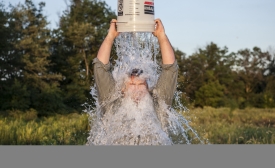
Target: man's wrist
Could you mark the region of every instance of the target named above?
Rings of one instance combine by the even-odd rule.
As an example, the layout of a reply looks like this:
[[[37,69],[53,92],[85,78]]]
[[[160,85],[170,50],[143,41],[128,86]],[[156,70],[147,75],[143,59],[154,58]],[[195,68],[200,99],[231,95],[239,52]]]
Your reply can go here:
[[[158,34],[157,38],[158,38],[159,41],[166,40],[167,38],[166,34],[165,33],[165,32]]]
[[[111,34],[107,34],[106,39],[107,39],[113,42],[116,37],[115,36]]]

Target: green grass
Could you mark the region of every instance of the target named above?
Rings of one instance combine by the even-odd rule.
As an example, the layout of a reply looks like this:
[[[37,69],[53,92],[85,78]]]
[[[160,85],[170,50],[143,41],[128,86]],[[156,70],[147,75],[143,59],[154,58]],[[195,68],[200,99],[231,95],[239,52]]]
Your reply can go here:
[[[87,140],[89,127],[88,126],[88,116],[85,114],[80,115],[75,113],[67,115],[57,115],[45,118],[38,118],[34,115],[27,115],[24,113],[16,112],[16,114],[12,116],[0,118],[0,144],[3,145],[84,145]]]
[[[242,110],[237,109],[232,111],[230,108],[225,108],[215,109],[210,107],[206,107],[203,109],[198,108],[196,109],[192,109],[188,112],[185,112],[183,115],[191,120],[190,124],[198,133],[202,139],[207,140],[212,144],[275,144],[275,109],[262,109],[250,108]]]
[[[198,133],[202,140],[207,140],[211,144],[275,144],[275,109],[255,109],[231,110],[228,108],[223,108],[217,109],[209,107],[205,107],[204,109],[196,108],[182,114],[193,122],[189,123]],[[0,116],[0,145],[85,145],[88,135],[89,128],[88,117],[86,114],[79,114],[75,113],[67,115],[58,115],[47,117],[38,118],[36,111],[32,109],[26,112],[14,111],[10,111],[8,116]]]

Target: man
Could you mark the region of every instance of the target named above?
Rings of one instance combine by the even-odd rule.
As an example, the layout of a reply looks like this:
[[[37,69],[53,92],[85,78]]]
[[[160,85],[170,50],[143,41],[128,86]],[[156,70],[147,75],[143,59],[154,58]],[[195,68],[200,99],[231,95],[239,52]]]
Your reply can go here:
[[[171,145],[172,141],[169,137],[168,125],[167,121],[164,121],[168,114],[164,112],[172,104],[174,93],[176,89],[178,68],[173,49],[167,37],[162,23],[160,19],[155,19],[156,27],[153,35],[157,37],[160,47],[162,58],[162,71],[157,83],[152,92],[149,92],[147,83],[145,78],[142,77],[143,71],[142,69],[133,69],[128,75],[128,79],[125,80],[124,87],[118,90],[115,87],[116,83],[110,71],[110,65],[109,60],[112,46],[115,39],[119,34],[116,30],[116,20],[112,19],[109,31],[98,52],[97,58],[94,59],[94,74],[98,96],[98,100],[100,107],[100,118],[97,122],[97,126],[93,128],[88,143],[95,144],[101,144],[110,145],[114,144],[123,145]],[[166,106],[160,105],[162,104],[160,103],[168,105]],[[119,96],[112,96],[114,95],[121,95]]]

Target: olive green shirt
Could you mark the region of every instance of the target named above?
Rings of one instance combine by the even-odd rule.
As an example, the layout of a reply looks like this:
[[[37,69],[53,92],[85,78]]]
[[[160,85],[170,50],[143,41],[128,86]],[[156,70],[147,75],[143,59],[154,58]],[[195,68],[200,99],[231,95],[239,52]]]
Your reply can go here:
[[[177,82],[178,70],[177,61],[176,61],[172,64],[163,64],[161,65],[162,69],[160,76],[156,85],[151,93],[153,97],[158,99],[159,100],[164,100],[167,105],[171,106],[176,88]],[[115,81],[110,70],[110,63],[106,64],[104,64],[97,58],[96,57],[93,61],[94,67],[94,76],[98,94],[98,98],[99,102],[100,103],[106,100],[112,95],[114,94],[115,88]]]

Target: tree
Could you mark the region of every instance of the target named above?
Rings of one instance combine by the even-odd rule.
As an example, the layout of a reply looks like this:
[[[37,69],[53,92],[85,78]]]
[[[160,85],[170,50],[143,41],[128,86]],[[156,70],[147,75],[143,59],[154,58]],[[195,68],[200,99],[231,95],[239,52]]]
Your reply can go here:
[[[239,78],[244,84],[245,88],[244,89],[244,97],[247,103],[251,106],[262,107],[263,100],[259,100],[264,98],[261,96],[265,89],[267,84],[265,77],[265,73],[267,69],[268,61],[269,63],[270,56],[268,52],[262,52],[260,48],[256,47],[254,47],[252,51],[248,49],[239,50],[237,54],[238,70],[237,70]],[[258,97],[255,101],[254,97]]]
[[[7,73],[8,69],[7,64],[8,54],[9,42],[8,42],[10,37],[9,36],[10,33],[8,25],[9,14],[5,9],[4,5],[1,2],[0,4],[0,41],[0,80],[1,84],[0,87],[3,86],[3,81],[6,80]]]
[[[16,31],[21,33],[20,38],[16,41],[14,43],[15,48],[19,51],[18,53],[18,57],[22,63],[22,67],[20,67],[22,81],[27,87],[27,89],[30,94],[30,108],[33,108],[37,110],[42,114],[53,113],[57,112],[59,109],[63,107],[62,103],[62,99],[55,99],[47,100],[48,96],[51,95],[54,97],[60,97],[59,93],[60,94],[58,86],[61,79],[61,75],[50,71],[51,61],[49,60],[50,52],[50,42],[51,40],[50,31],[47,27],[48,23],[45,16],[43,14],[44,2],[39,2],[39,6],[38,10],[31,0],[26,0],[24,4],[20,4],[15,7],[11,7],[11,13],[13,18],[14,26]]]
[[[14,42],[20,39],[20,32],[19,32],[15,30],[15,26],[12,14],[6,10],[5,6],[1,3],[0,4],[0,58],[0,93],[1,97],[0,98],[0,109],[5,109],[11,106],[7,106],[7,103],[9,103],[12,101],[10,99],[12,95],[11,96],[10,88],[18,84],[15,84],[15,79],[18,78],[22,77],[22,71],[21,73],[22,65],[21,58],[14,46]]]
[[[9,29],[7,23],[8,25],[9,13],[5,10],[5,6],[1,3],[0,4],[0,45],[0,94],[2,95],[0,98],[0,107],[4,106],[5,96],[3,95],[7,94],[5,92],[5,88],[8,84],[7,78],[8,72],[8,63],[7,65],[9,42],[8,44],[9,38]]]
[[[234,82],[233,75],[231,70],[235,63],[235,56],[232,52],[228,54],[228,50],[225,46],[222,50],[214,43],[211,43],[204,48],[206,49],[198,49],[198,51],[187,58],[183,57],[182,69],[184,76],[184,81],[182,86],[183,92],[186,92],[186,96],[190,97],[191,102],[195,101],[195,99],[197,103],[197,96],[206,92],[202,91],[203,90],[211,86],[211,87],[215,84],[219,84],[223,86],[223,89],[220,89],[225,96],[223,97],[231,97],[230,92],[227,88]],[[203,87],[201,91],[200,94],[196,93],[201,87]]]
[[[268,60],[269,60],[266,71],[265,71],[266,87],[264,93],[264,107],[269,107],[274,108],[275,106],[275,49],[270,47],[268,52],[270,56]]]
[[[3,92],[2,96],[4,99],[2,100],[3,104],[1,105],[1,109],[4,110],[17,109],[24,110],[28,110],[30,106],[30,94],[27,89],[27,86],[23,84],[19,81],[16,79],[15,79],[12,85],[8,87],[6,85],[5,90],[5,92]]]
[[[209,81],[203,84],[204,85],[200,87],[198,91],[195,91],[196,98],[195,102],[195,106],[202,106],[200,107],[207,106],[211,106],[217,108],[225,105],[224,98],[224,91],[225,87],[224,86],[220,84],[218,80],[213,79],[212,81]]]
[[[87,99],[91,99],[90,88],[93,84],[92,71],[92,61],[96,56],[99,48],[107,33],[109,27],[109,23],[111,19],[116,17],[114,12],[110,9],[104,1],[90,0],[72,0],[70,5],[60,18],[60,28],[54,31],[55,40],[52,45],[52,49],[53,53],[51,57],[56,64],[52,69],[56,72],[61,72],[64,76],[61,85],[62,90],[64,93],[65,103],[72,108],[81,111],[81,106]]]

